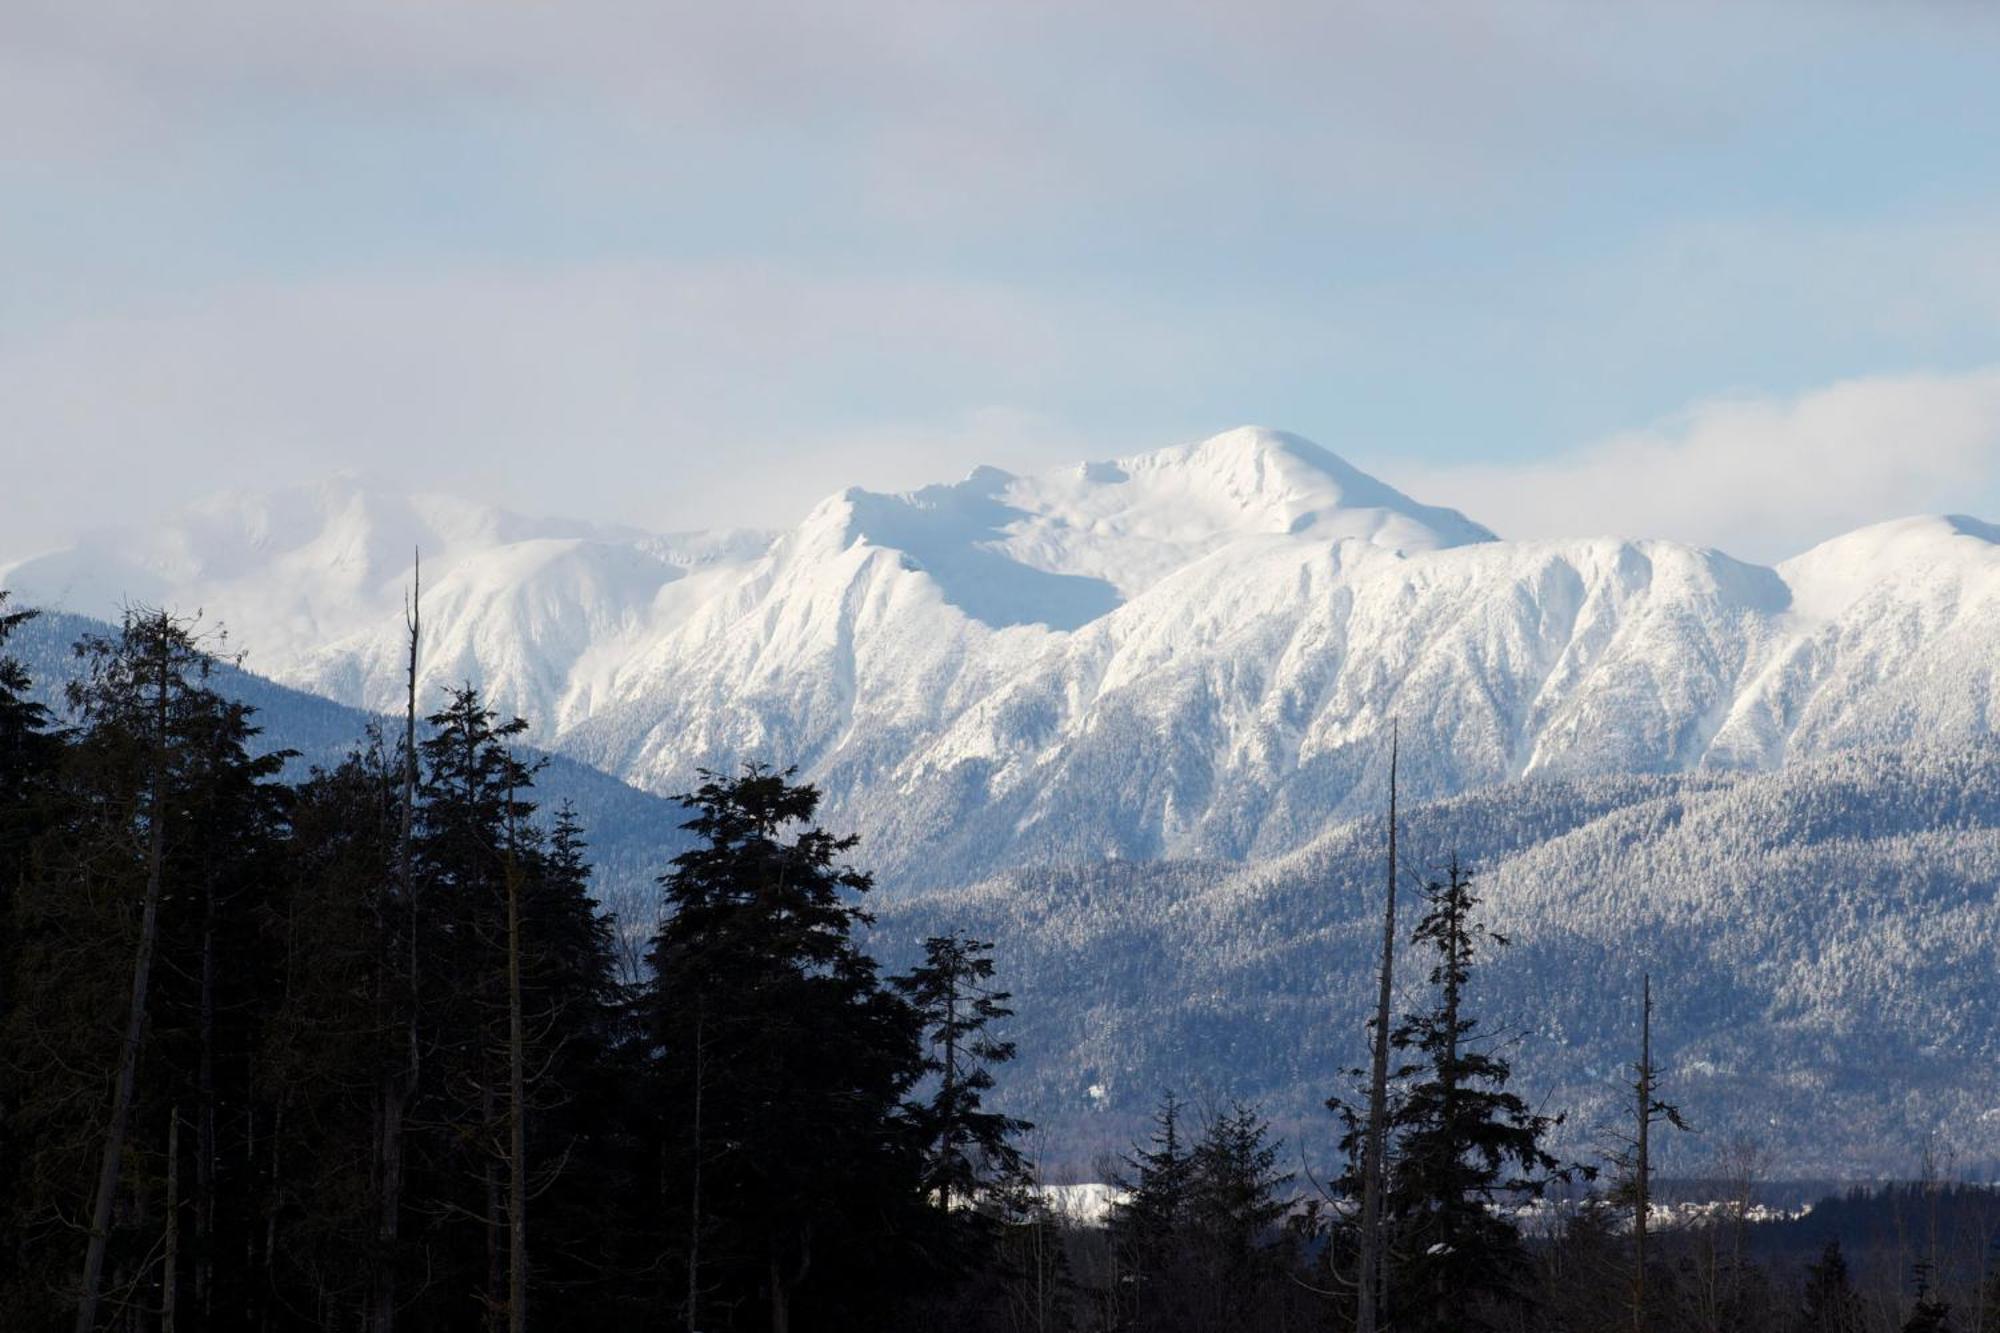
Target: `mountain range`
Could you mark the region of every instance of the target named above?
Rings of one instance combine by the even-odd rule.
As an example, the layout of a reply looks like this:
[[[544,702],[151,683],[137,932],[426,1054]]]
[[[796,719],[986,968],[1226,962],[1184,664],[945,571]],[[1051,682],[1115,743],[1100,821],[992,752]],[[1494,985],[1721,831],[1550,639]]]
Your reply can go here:
[[[1463,514],[1418,503],[1301,438],[1247,427],[1179,448],[1022,478],[985,467],[961,482],[893,496],[852,489],[826,499],[790,532],[657,535],[507,514],[452,499],[387,495],[346,480],[274,495],[222,496],[145,532],[97,534],[64,551],[0,566],[0,581],[27,601],[103,617],[127,600],[197,607],[231,629],[251,668],[283,684],[362,708],[395,709],[402,695],[402,603],[423,550],[426,691],[468,679],[532,723],[534,741],[656,793],[683,791],[696,771],[756,758],[794,766],[829,792],[829,817],[862,830],[888,877],[966,881],[1019,865],[1110,858],[1262,859],[1282,855],[1382,803],[1390,723],[1400,726],[1408,794],[1435,799],[1523,777],[1761,769],[1847,747],[1984,736],[1997,700],[1990,650],[2000,642],[2000,530],[1966,517],[1908,517],[1842,536],[1770,568],[1665,540],[1502,541]]]
[[[530,721],[535,744],[639,790],[596,795],[613,860],[603,894],[635,915],[675,837],[665,796],[748,759],[793,766],[824,789],[828,824],[857,831],[883,886],[880,945],[893,958],[928,931],[963,926],[999,938],[1022,1013],[1021,1108],[1075,1143],[1117,1141],[1163,1086],[1261,1098],[1285,1123],[1308,1126],[1359,1033],[1392,729],[1398,737],[1414,878],[1454,851],[1480,870],[1496,919],[1518,942],[1493,973],[1494,999],[1520,1030],[1523,1074],[1592,1121],[1629,1056],[1630,994],[1642,969],[1661,978],[1664,1043],[1720,1135],[1754,1134],[1801,1171],[1893,1170],[1939,1131],[1970,1159],[2000,1161],[1999,984],[1993,909],[2000,793],[1990,789],[2000,623],[2000,529],[1964,516],[1903,517],[1838,537],[1770,567],[1675,541],[1610,537],[1508,542],[1463,514],[1417,502],[1300,437],[1246,427],[1186,446],[1023,477],[991,469],[903,495],[843,490],[787,531],[670,534],[524,517],[452,498],[400,495],[345,479],[280,493],[223,495],[146,529],[99,532],[43,556],[0,551],[0,581],[23,601],[102,619],[137,601],[203,609],[274,683],[278,738],[322,700],[352,729],[401,702],[404,604],[421,550],[425,695],[466,679]]]

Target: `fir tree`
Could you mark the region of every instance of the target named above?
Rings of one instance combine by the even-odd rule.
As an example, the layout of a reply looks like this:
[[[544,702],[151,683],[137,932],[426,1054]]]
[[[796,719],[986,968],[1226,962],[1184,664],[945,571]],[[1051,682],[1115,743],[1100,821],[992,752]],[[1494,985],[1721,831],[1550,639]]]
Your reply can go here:
[[[1852,1288],[1848,1265],[1838,1239],[1829,1239],[1818,1260],[1807,1267],[1797,1327],[1798,1333],[1858,1333],[1863,1326],[1863,1312],[1859,1298]]]
[[[50,733],[48,710],[30,696],[32,682],[21,664],[5,652],[8,638],[37,613],[30,609],[8,610],[6,590],[0,590],[0,1035],[8,1032],[10,1015],[18,1003],[16,979],[23,928],[17,905],[29,872],[30,851],[47,809],[45,786],[58,760],[61,739]],[[4,1309],[5,1291],[16,1282],[15,1259],[20,1252],[11,1201],[21,1198],[20,1158],[28,1146],[19,1140],[17,1123],[26,1089],[0,1053],[0,1309]]]
[[[1467,1004],[1469,982],[1481,947],[1507,943],[1476,920],[1472,879],[1453,861],[1445,878],[1424,887],[1426,912],[1412,934],[1412,945],[1432,953],[1433,1008],[1409,1016],[1392,1036],[1393,1045],[1412,1061],[1412,1077],[1390,1119],[1395,1144],[1385,1208],[1391,1244],[1389,1309],[1398,1328],[1468,1330],[1487,1327],[1501,1307],[1524,1298],[1528,1263],[1517,1230],[1500,1206],[1539,1197],[1565,1171],[1542,1143],[1558,1120],[1536,1113],[1507,1086],[1512,1070]]]
[[[1255,1108],[1237,1101],[1224,1111],[1209,1116],[1193,1152],[1193,1182],[1189,1213],[1198,1271],[1207,1307],[1205,1322],[1213,1327],[1227,1327],[1232,1315],[1247,1324],[1254,1312],[1269,1305],[1275,1288],[1283,1283],[1288,1255],[1284,1222],[1293,1205],[1285,1190],[1292,1177],[1278,1168],[1280,1147],[1271,1137],[1269,1124]]]
[[[755,1310],[775,1333],[785,1333],[796,1307],[816,1326],[864,1326],[896,1305],[914,1272],[904,1239],[919,1232],[922,1161],[901,1105],[922,1070],[917,1016],[905,999],[882,981],[854,934],[869,919],[859,903],[872,881],[845,861],[858,842],[812,825],[819,793],[784,774],[752,764],[734,779],[711,774],[683,801],[696,813],[686,826],[698,839],[663,878],[663,918],[650,953],[653,976],[644,1001],[655,1069],[663,1231],[672,1250],[660,1268],[684,1275],[669,1299],[686,1329],[706,1328],[716,1311],[734,1309],[740,1327]]]
[[[1124,1170],[1111,1181],[1124,1194],[1110,1216],[1110,1235],[1120,1274],[1118,1282],[1128,1317],[1142,1326],[1168,1318],[1174,1306],[1173,1282],[1188,1249],[1197,1185],[1194,1145],[1188,1141],[1185,1106],[1170,1092],[1161,1096],[1147,1141],[1136,1145],[1122,1160]]]
[[[1932,1269],[1929,1263],[1920,1261],[1914,1267],[1915,1299],[1910,1314],[1902,1326],[1902,1333],[1949,1333],[1953,1326],[1951,1319],[1951,1306],[1936,1295],[1932,1288]]]
[[[1005,1005],[1010,995],[993,987],[992,944],[954,933],[926,940],[924,962],[893,982],[916,1012],[928,1047],[923,1069],[935,1082],[929,1101],[912,1108],[912,1118],[924,1151],[924,1190],[945,1211],[973,1202],[994,1185],[1021,1175],[1026,1167],[1013,1139],[1032,1128],[1027,1122],[983,1109],[984,1096],[995,1086],[990,1066],[1013,1059],[1015,1046],[994,1036],[989,1027],[1014,1013]]]

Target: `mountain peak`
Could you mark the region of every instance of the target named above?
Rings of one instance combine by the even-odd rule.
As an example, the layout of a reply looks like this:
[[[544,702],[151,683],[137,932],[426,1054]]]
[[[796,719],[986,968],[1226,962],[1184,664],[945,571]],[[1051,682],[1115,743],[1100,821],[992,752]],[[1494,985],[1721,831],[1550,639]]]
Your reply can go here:
[[[1393,509],[1409,512],[1425,508],[1315,443],[1297,435],[1258,426],[1242,426],[1199,441],[1124,460],[1128,469],[1186,473],[1192,483],[1213,486],[1218,496],[1248,507],[1292,505],[1302,510],[1336,507]]]
[[[1133,505],[1152,504],[1197,513],[1233,535],[1288,534],[1322,540],[1359,539],[1400,551],[1427,550],[1494,540],[1494,534],[1453,509],[1421,504],[1305,437],[1264,427],[1242,426],[1191,443],[1073,470],[1067,476],[1074,485],[1119,490],[1130,484]]]

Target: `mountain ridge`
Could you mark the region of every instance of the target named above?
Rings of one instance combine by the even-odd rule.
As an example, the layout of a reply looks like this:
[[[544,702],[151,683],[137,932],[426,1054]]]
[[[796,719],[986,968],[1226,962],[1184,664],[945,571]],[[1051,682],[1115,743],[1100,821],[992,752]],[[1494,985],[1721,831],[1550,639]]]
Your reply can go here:
[[[1858,529],[1770,567],[1666,539],[1501,540],[1463,514],[1420,504],[1298,436],[1247,427],[1183,446],[1023,476],[983,467],[961,481],[890,495],[849,487],[785,532],[654,537],[435,502],[387,502],[388,519],[356,518],[359,490],[334,487],[311,501],[250,503],[235,528],[213,507],[188,525],[0,568],[0,580],[32,603],[105,587],[127,565],[151,576],[159,600],[210,607],[236,628],[254,666],[282,682],[362,707],[391,708],[401,693],[404,560],[391,545],[425,522],[444,549],[425,558],[426,682],[480,681],[498,707],[530,718],[534,741],[657,793],[684,790],[695,771],[755,759],[794,765],[828,792],[828,817],[864,832],[891,878],[924,869],[976,878],[1013,865],[1111,856],[1255,859],[1285,854],[1375,801],[1391,718],[1401,722],[1411,797],[1442,797],[1523,776],[1764,769],[1843,747],[1987,735],[1997,696],[1989,659],[2000,637],[2000,531],[1971,517],[1914,517]],[[288,511],[332,516],[275,556],[277,518]],[[232,559],[174,561],[206,542]]]

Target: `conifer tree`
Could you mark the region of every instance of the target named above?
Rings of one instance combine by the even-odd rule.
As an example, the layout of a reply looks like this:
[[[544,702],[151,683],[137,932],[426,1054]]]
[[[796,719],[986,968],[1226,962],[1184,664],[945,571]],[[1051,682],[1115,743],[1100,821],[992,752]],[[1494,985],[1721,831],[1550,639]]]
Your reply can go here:
[[[521,1065],[519,1141],[523,1187],[537,1227],[532,1266],[523,1266],[522,1281],[552,1292],[596,1291],[608,1279],[605,1230],[617,1220],[613,1202],[628,1166],[621,1100],[612,1079],[633,1074],[622,1056],[628,998],[618,982],[614,923],[593,900],[585,831],[573,808],[565,803],[545,839],[523,832],[519,851],[518,1002],[521,1032],[514,1053]],[[571,1294],[563,1307],[566,1318],[580,1317],[583,1309]]]
[[[38,613],[33,609],[8,609],[8,592],[0,588],[0,914],[4,914],[9,897],[26,871],[27,848],[33,833],[33,799],[36,787],[49,774],[59,742],[49,731],[51,721],[47,708],[31,696],[32,681],[20,662],[5,652],[9,637]],[[4,956],[0,954],[0,1016],[4,1016],[5,990]],[[0,951],[4,951],[4,935],[0,935]]]
[[[711,774],[683,801],[696,813],[686,826],[698,840],[662,879],[664,913],[649,956],[653,975],[645,1001],[656,1078],[662,1190],[658,1211],[687,1280],[669,1298],[687,1329],[705,1328],[713,1311],[735,1308],[739,1327],[753,1310],[774,1333],[787,1333],[795,1307],[816,1326],[864,1325],[895,1305],[913,1270],[905,1239],[918,1231],[922,1160],[901,1105],[922,1070],[917,1017],[906,999],[884,983],[854,934],[869,919],[857,901],[872,881],[845,861],[858,842],[812,825],[819,793],[782,773],[752,764],[734,779]]]
[[[1859,1333],[1863,1326],[1863,1313],[1859,1299],[1851,1284],[1848,1265],[1838,1239],[1829,1239],[1819,1259],[1807,1267],[1799,1316],[1795,1326],[1799,1333]]]
[[[1006,1003],[1010,995],[993,987],[992,944],[955,933],[926,940],[924,962],[893,982],[917,1013],[928,1048],[923,1068],[936,1082],[928,1102],[913,1108],[912,1118],[925,1153],[924,1190],[945,1211],[974,1202],[985,1189],[1022,1174],[1026,1166],[1013,1141],[1032,1127],[1027,1122],[983,1109],[984,1096],[995,1086],[990,1066],[1013,1059],[1015,1046],[990,1032],[991,1025],[1013,1015]]]
[[[1292,1177],[1278,1168],[1280,1146],[1271,1138],[1269,1124],[1255,1108],[1238,1101],[1208,1118],[1194,1150],[1190,1221],[1211,1326],[1225,1326],[1233,1313],[1247,1323],[1253,1312],[1265,1307],[1284,1278],[1286,1232],[1282,1224],[1293,1206],[1285,1191]]]
[[[400,767],[377,734],[333,769],[314,773],[298,787],[281,897],[266,921],[264,948],[275,972],[268,992],[270,1012],[258,1058],[270,1139],[265,1158],[266,1287],[321,1325],[373,1325],[384,1279],[402,1257],[398,1233],[382,1231],[384,1077],[407,1069],[408,1016],[402,1009],[409,963],[407,903],[388,891],[398,855]]]
[[[1536,1113],[1507,1086],[1512,1070],[1468,1005],[1470,979],[1480,949],[1508,942],[1478,922],[1472,880],[1453,859],[1445,878],[1425,885],[1425,913],[1411,936],[1414,948],[1431,952],[1433,1007],[1408,1017],[1392,1036],[1395,1047],[1411,1059],[1414,1074],[1390,1119],[1396,1147],[1387,1196],[1388,1231],[1393,1243],[1392,1280],[1398,1326],[1411,1329],[1477,1330],[1525,1295],[1528,1263],[1517,1230],[1499,1206],[1541,1197],[1551,1182],[1567,1173],[1542,1144],[1558,1120]]]
[[[1185,1105],[1168,1091],[1154,1110],[1149,1138],[1122,1158],[1124,1171],[1112,1180],[1123,1195],[1111,1214],[1109,1226],[1127,1318],[1141,1326],[1167,1318],[1174,1305],[1173,1280],[1189,1247],[1197,1183],[1194,1145],[1188,1140]]]
[[[82,1273],[76,1290],[76,1333],[90,1333],[95,1328],[138,1087],[141,1060],[152,1000],[152,975],[159,938],[168,836],[174,813],[170,788],[174,722],[204,690],[210,662],[195,641],[189,624],[161,611],[129,611],[120,637],[86,639],[77,649],[88,664],[87,676],[70,686],[70,702],[91,724],[91,740],[102,746],[112,771],[130,775],[109,794],[132,802],[120,822],[138,827],[144,839],[136,924],[132,932],[130,982],[123,1032],[115,1056],[111,1098],[98,1152],[99,1166],[89,1194]]]
[[[78,646],[79,674],[68,695],[79,724],[46,781],[44,817],[11,907],[12,989],[0,1050],[19,1149],[11,1198],[21,1279],[16,1306],[46,1325],[60,1300],[79,1329],[94,1328],[108,1295],[124,1306],[140,1292],[197,1320],[244,1296],[242,1265],[221,1265],[255,1240],[241,1225],[258,1189],[237,1150],[259,1133],[250,1091],[263,976],[255,940],[283,827],[282,754],[253,755],[250,710],[220,697],[207,683],[211,660],[187,622],[157,611],[132,612],[116,637],[88,637]],[[175,1288],[165,1292],[155,1257],[173,1239]]]
[[[43,789],[57,761],[61,740],[49,731],[49,711],[31,696],[32,683],[24,667],[5,651],[9,637],[37,613],[31,609],[8,609],[6,591],[0,588],[0,1035],[8,1032],[10,1015],[17,1003],[16,982],[22,926],[16,906],[29,869],[29,854],[47,804]],[[15,1280],[15,1256],[19,1253],[14,1204],[21,1196],[20,1159],[25,1146],[18,1140],[16,1123],[25,1091],[4,1057],[0,1057],[0,1303]]]
[[[1921,1261],[1914,1265],[1915,1297],[1910,1314],[1902,1326],[1902,1333],[1949,1333],[1952,1328],[1951,1306],[1937,1296],[1932,1287],[1932,1271],[1930,1263]]]
[[[535,767],[516,757],[510,745],[528,726],[520,717],[501,722],[472,685],[450,690],[445,706],[427,719],[431,733],[419,744],[422,768],[414,852],[423,908],[417,943],[427,998],[418,1023],[444,1039],[436,1043],[437,1078],[426,1094],[427,1116],[444,1132],[428,1137],[430,1176],[425,1205],[439,1221],[446,1289],[475,1293],[494,1325],[504,1326],[509,1307],[514,1253],[505,1180],[511,1155],[509,930],[510,852],[535,807],[520,794],[531,788]]]
[[[1690,1129],[1678,1106],[1659,1097],[1661,1070],[1652,1058],[1652,1022],[1654,1010],[1650,974],[1643,976],[1639,1059],[1633,1063],[1630,1090],[1634,1098],[1632,1131],[1611,1163],[1618,1174],[1614,1195],[1629,1207],[1632,1218],[1632,1249],[1631,1310],[1634,1333],[1649,1333],[1651,1318],[1648,1302],[1648,1250],[1654,1158],[1651,1130],[1661,1124],[1684,1132]]]

